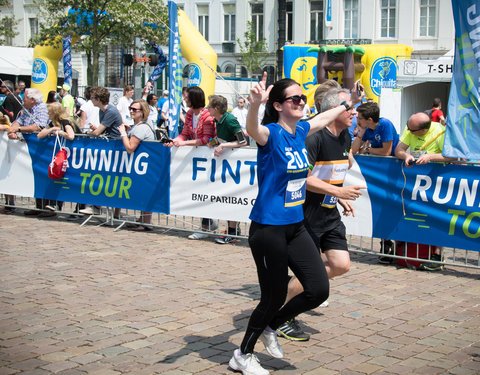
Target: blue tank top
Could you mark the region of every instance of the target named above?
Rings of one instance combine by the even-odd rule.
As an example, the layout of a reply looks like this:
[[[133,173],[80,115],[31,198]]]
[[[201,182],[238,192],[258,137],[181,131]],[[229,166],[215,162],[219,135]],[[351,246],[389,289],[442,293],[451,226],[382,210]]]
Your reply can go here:
[[[295,135],[291,134],[276,123],[266,125],[270,132],[267,144],[258,147],[257,158],[258,194],[250,215],[251,220],[261,224],[274,225],[281,225],[297,223],[303,220],[303,212],[302,205],[305,200],[306,192],[306,179],[309,168],[308,156],[305,144],[305,139],[310,129],[310,123],[301,121],[297,125]]]

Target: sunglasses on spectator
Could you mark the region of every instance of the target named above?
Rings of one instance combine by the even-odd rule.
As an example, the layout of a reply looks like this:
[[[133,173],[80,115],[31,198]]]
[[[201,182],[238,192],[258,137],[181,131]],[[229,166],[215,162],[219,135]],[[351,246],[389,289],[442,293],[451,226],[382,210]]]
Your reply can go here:
[[[295,95],[293,96],[288,97],[283,100],[284,101],[292,100],[292,103],[295,105],[300,105],[302,99],[305,104],[307,100],[307,97],[304,95],[298,96],[300,95]]]
[[[414,133],[424,130],[424,128],[413,130],[408,127],[408,124],[407,127],[408,131],[411,131],[409,132]]]
[[[129,111],[138,112],[136,111],[141,111],[141,109],[139,108],[129,107]]]

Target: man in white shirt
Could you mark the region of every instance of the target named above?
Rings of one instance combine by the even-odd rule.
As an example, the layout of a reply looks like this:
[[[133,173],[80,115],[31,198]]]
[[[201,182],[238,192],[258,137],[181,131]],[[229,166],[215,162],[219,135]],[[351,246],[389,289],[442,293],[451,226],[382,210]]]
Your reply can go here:
[[[232,110],[232,114],[236,117],[240,125],[245,132],[246,130],[246,119],[248,111],[245,107],[245,100],[242,96],[237,99],[237,107],[236,107]]]
[[[81,105],[80,109],[81,113],[80,128],[83,134],[90,130],[90,125],[98,126],[100,124],[99,119],[99,108],[95,106],[91,100],[91,87],[87,87],[84,94],[87,101]]]
[[[130,117],[130,114],[129,107],[133,100],[132,98],[134,93],[134,87],[131,85],[126,85],[124,91],[124,96],[119,99],[117,106],[117,108],[121,115],[123,122],[124,123],[128,125],[133,125],[133,121]]]

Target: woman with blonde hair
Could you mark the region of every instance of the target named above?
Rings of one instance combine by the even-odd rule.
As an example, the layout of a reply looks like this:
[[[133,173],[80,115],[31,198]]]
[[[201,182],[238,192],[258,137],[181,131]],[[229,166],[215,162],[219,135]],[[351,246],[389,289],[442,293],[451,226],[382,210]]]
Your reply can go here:
[[[132,101],[129,107],[130,117],[133,121],[133,125],[130,132],[130,136],[127,135],[126,124],[124,123],[118,127],[121,135],[124,146],[128,153],[130,154],[134,152],[142,141],[152,141],[156,139],[155,133],[154,131],[147,121],[150,111],[148,103],[142,99],[139,99]],[[149,231],[153,228],[147,224],[151,224],[151,219],[152,213],[150,212],[141,211],[140,218],[136,221],[144,225],[131,224],[126,226],[138,231]]]
[[[51,121],[48,127],[46,127],[39,132],[37,136],[40,139],[44,138],[53,133],[54,134],[58,131],[58,135],[68,140],[73,140],[76,132],[80,132],[77,126],[67,113],[61,103],[55,102],[47,104],[48,113]]]
[[[9,120],[8,116],[7,116],[0,112],[0,131],[3,131],[8,129],[11,125],[10,118]]]

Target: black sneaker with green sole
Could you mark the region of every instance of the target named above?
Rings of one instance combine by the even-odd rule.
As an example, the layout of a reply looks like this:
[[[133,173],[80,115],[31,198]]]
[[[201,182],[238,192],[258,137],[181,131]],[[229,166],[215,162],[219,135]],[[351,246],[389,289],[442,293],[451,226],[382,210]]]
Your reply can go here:
[[[310,336],[301,329],[299,324],[295,319],[291,319],[283,324],[277,328],[277,336],[282,336],[287,339],[294,341],[309,341]]]

